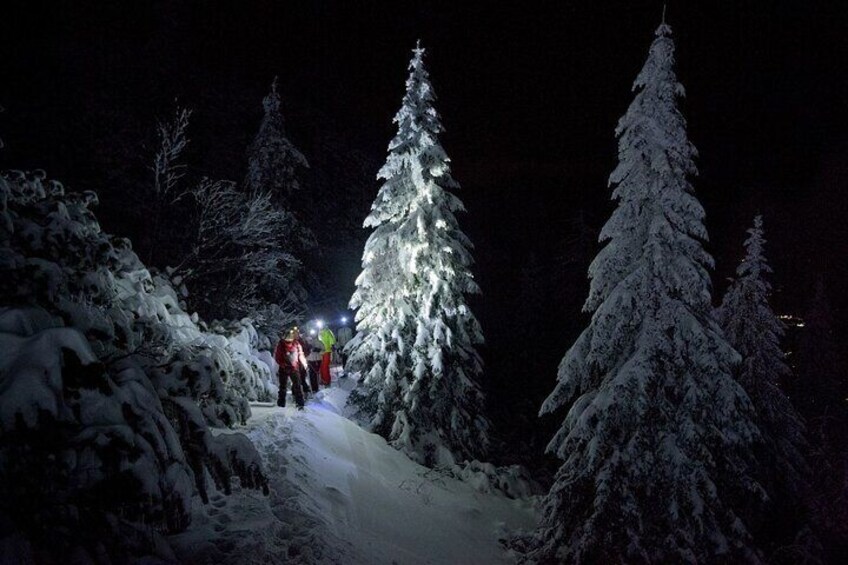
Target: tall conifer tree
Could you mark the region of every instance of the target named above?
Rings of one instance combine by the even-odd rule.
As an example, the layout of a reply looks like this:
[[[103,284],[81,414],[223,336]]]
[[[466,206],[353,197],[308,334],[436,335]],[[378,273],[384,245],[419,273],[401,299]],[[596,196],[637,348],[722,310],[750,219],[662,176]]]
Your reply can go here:
[[[444,128],[434,107],[435,95],[423,62],[425,50],[419,46],[414,49],[401,107],[394,119],[399,131],[389,145],[389,157],[377,176],[384,181],[364,225],[375,229],[364,246],[363,269],[350,305],[356,309],[359,332],[349,346],[351,369],[363,372],[362,386],[351,398],[376,431],[424,464],[444,464],[481,455],[487,446],[489,423],[482,414],[483,396],[479,383],[483,365],[475,347],[484,341],[480,326],[466,303],[466,295],[480,291],[469,270],[473,262],[470,252],[472,245],[460,229],[455,214],[465,210],[461,202],[451,191],[459,188],[450,173],[450,161],[438,139]]]
[[[687,138],[685,121],[676,104],[685,93],[674,73],[674,48],[670,27],[663,22],[658,29],[647,59],[634,84],[635,98],[616,128],[619,145],[619,163],[609,178],[618,205],[599,236],[606,244],[589,267],[591,286],[585,309],[593,315],[590,323],[566,354],[560,366],[557,385],[542,407],[542,415],[566,407],[568,415],[547,449],[564,461],[546,500],[544,516],[531,557],[544,561],[600,563],[637,562],[701,562],[757,560],[742,513],[750,496],[762,492],[752,475],[751,447],[759,437],[750,400],[731,375],[738,358],[712,316],[709,273],[713,260],[701,245],[708,237],[703,222],[704,214],[688,178],[696,173],[696,150]]]
[[[275,205],[288,216],[291,227],[289,240],[291,246],[287,251],[299,254],[315,245],[314,233],[303,224],[300,203],[305,201],[301,181],[304,170],[309,168],[308,162],[304,156],[287,137],[278,86],[278,80],[275,76],[269,93],[263,100],[264,115],[257,133],[248,149],[248,169],[244,182],[245,190],[253,195],[268,194]]]
[[[248,170],[245,180],[246,188],[253,192],[270,192],[277,197],[290,197],[301,190],[300,177],[303,169],[307,169],[309,165],[305,157],[291,142],[286,136],[284,119],[281,109],[281,99],[277,89],[278,80],[275,76],[269,93],[263,100],[264,115],[257,133],[248,151]]]
[[[805,442],[803,421],[781,389],[781,380],[787,378],[791,372],[784,360],[784,354],[780,347],[780,340],[784,332],[783,324],[773,312],[768,302],[772,287],[765,276],[772,271],[765,258],[762,217],[757,214],[745,245],[746,255],[736,271],[737,276],[726,293],[718,313],[720,322],[730,343],[742,356],[742,362],[737,371],[737,379],[751,398],[758,415],[758,423],[769,451],[769,468],[774,479],[788,481],[797,487],[806,473],[806,466],[802,453]]]
[[[247,151],[248,168],[243,187],[252,213],[267,210],[269,218],[253,213],[253,221],[243,226],[248,232],[256,230],[250,223],[262,225],[280,224],[274,234],[247,254],[261,268],[249,281],[255,288],[249,291],[257,296],[250,307],[263,330],[276,334],[281,326],[303,316],[308,284],[315,281],[308,264],[304,266],[304,261],[317,245],[313,231],[304,223],[304,196],[301,183],[302,172],[310,166],[305,157],[287,137],[278,86],[278,80],[275,76],[269,93],[263,100],[264,115],[257,133]],[[242,220],[251,220],[250,214],[243,214]]]
[[[779,344],[785,328],[769,305],[771,286],[766,277],[772,271],[765,258],[762,216],[757,215],[745,244],[745,257],[737,269],[736,278],[728,289],[718,311],[719,321],[729,342],[742,356],[741,364],[736,368],[736,377],[752,401],[757,414],[757,423],[763,435],[763,452],[759,454],[761,475],[770,497],[770,511],[765,514],[761,525],[762,537],[779,545],[793,536],[802,525],[803,515],[802,495],[809,483],[810,476],[804,453],[808,448],[803,420],[781,388],[781,384],[791,373]]]

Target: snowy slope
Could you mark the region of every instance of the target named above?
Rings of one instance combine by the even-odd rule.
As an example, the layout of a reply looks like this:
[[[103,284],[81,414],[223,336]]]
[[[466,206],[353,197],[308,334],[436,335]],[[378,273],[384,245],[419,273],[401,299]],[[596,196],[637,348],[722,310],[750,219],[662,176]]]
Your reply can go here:
[[[181,560],[204,563],[269,563],[284,559],[301,563],[496,563],[512,561],[497,541],[509,531],[531,529],[535,524],[535,513],[529,500],[512,500],[501,495],[480,493],[467,483],[443,475],[414,463],[375,434],[370,434],[339,414],[349,392],[337,387],[320,393],[303,412],[256,404],[247,431],[264,460],[272,489],[269,497],[247,490],[213,500],[207,508],[196,505],[192,529],[171,539]]]

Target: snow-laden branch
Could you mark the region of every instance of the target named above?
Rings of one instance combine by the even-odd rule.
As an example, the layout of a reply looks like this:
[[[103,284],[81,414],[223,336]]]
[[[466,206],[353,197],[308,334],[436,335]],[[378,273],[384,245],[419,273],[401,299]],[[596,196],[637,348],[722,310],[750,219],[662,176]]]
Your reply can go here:
[[[185,108],[177,108],[173,119],[169,121],[160,121],[157,128],[157,133],[159,141],[159,148],[156,154],[151,168],[154,174],[154,189],[156,194],[161,197],[166,197],[173,194],[180,180],[184,177],[186,166],[180,159],[184,150],[188,143],[186,132],[192,110]]]

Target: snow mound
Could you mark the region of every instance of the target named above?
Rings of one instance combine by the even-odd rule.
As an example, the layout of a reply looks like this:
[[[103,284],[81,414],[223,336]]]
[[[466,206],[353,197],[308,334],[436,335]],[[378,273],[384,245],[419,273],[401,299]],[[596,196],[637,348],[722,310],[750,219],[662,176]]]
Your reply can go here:
[[[250,416],[249,398],[267,398],[274,389],[269,384],[274,370],[256,350],[258,336],[248,321],[215,332],[205,329],[195,315],[188,315],[167,275],[149,272],[126,241],[103,233],[90,207],[98,202],[94,192],[66,193],[62,185],[39,172],[6,172],[0,178],[0,460],[0,532],[4,537],[22,534],[27,543],[17,545],[15,551],[28,546],[35,562],[53,562],[57,556],[78,555],[77,561],[128,561],[139,554],[171,558],[161,533],[181,532],[189,525],[194,494],[207,501],[212,490],[228,493],[234,484],[267,492],[267,483],[258,453],[244,436],[214,437],[207,424],[235,425]]]
[[[528,499],[534,496],[538,496],[542,491],[542,487],[530,477],[529,472],[524,466],[514,465],[503,467],[498,467],[492,464],[476,460],[442,470],[444,473],[466,482],[480,492],[487,493],[500,493],[512,499]]]
[[[67,416],[60,401],[63,386],[62,371],[64,355],[68,352],[74,353],[82,364],[91,364],[96,360],[84,337],[75,330],[60,328],[49,328],[27,336],[20,336],[10,333],[0,333],[0,350],[4,353],[0,360],[0,429],[7,431],[13,429],[18,418],[25,427],[34,427],[43,412],[54,419],[62,419]],[[22,329],[31,331],[36,324],[21,322]]]

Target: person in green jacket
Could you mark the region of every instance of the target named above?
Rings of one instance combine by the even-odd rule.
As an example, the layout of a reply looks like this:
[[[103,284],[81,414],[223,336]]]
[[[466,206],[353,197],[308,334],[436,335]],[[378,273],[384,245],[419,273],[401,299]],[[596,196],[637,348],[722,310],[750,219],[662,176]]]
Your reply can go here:
[[[331,382],[330,365],[331,361],[332,349],[336,342],[335,334],[328,328],[323,328],[319,334],[319,341],[324,345],[324,350],[322,357],[320,372],[321,380],[325,387],[330,386]]]

